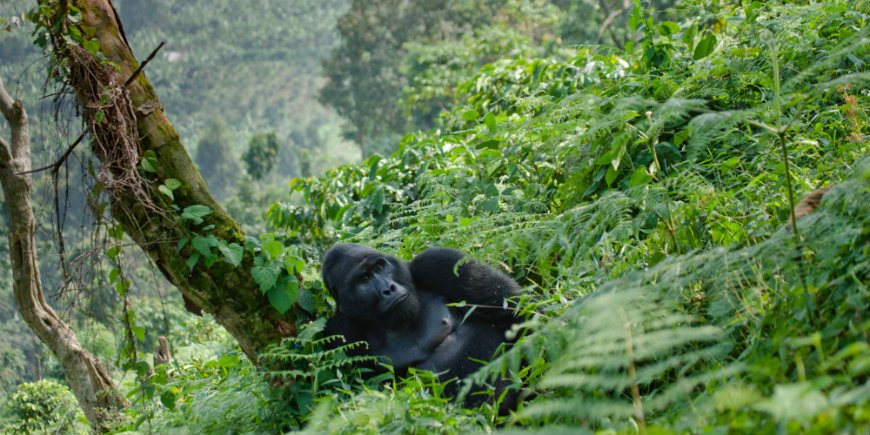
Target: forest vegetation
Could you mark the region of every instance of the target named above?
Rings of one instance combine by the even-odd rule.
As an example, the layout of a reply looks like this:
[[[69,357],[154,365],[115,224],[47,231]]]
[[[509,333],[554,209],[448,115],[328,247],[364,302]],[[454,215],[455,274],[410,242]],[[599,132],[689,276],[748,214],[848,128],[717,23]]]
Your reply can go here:
[[[0,85],[27,110],[34,168],[52,165],[82,133],[85,138],[55,170],[30,173],[38,264],[45,300],[76,334],[83,348],[101,362],[119,396],[112,419],[97,422],[79,406],[79,393],[64,366],[26,324],[13,292],[12,246],[0,242],[0,433],[542,433],[865,433],[870,431],[870,132],[869,3],[862,0],[775,2],[697,0],[306,0],[301,1],[159,0],[0,1]],[[509,415],[498,415],[498,396],[471,410],[444,393],[445,385],[427,371],[363,380],[347,345],[332,349],[322,331],[336,304],[320,281],[323,252],[340,241],[362,244],[406,260],[435,245],[457,249],[512,276],[524,290],[515,304],[523,322],[507,346],[469,380],[486,387],[508,379],[523,400]],[[81,81],[116,76],[133,81],[128,91],[86,93]],[[124,30],[95,28],[94,9],[113,2]],[[0,197],[0,234],[14,237],[13,198]],[[124,162],[101,147],[109,137],[126,146],[138,153]],[[137,61],[118,54],[111,37],[132,49]],[[1,121],[3,143],[14,136],[15,126]],[[120,186],[121,174],[138,181]],[[135,115],[117,112],[127,104]]]

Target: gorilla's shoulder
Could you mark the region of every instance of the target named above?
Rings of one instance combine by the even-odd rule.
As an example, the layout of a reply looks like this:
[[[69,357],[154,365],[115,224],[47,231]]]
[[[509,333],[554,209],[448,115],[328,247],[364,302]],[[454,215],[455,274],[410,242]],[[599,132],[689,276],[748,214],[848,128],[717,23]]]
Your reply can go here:
[[[446,268],[454,268],[457,262],[466,256],[462,252],[448,248],[437,247],[435,248],[430,248],[417,255],[410,263],[409,265],[413,273],[435,270],[442,271]]]

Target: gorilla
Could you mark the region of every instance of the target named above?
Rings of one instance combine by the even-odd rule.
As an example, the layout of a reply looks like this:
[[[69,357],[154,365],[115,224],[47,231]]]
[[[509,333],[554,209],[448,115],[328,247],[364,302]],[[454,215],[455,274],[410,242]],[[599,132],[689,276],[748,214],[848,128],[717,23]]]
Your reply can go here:
[[[425,369],[438,374],[440,380],[463,378],[480,367],[480,362],[489,360],[498,347],[506,341],[505,332],[519,320],[513,309],[507,307],[506,299],[519,294],[519,287],[515,281],[498,271],[473,261],[460,262],[464,256],[461,252],[444,248],[434,248],[424,251],[408,263],[361,245],[340,243],[331,248],[324,257],[322,267],[323,282],[337,304],[337,313],[327,321],[325,335],[343,335],[348,342],[366,341],[369,348],[358,347],[355,354],[383,357],[392,365],[397,376],[404,376],[409,367]],[[455,395],[458,389],[454,381],[447,388],[447,394]]]

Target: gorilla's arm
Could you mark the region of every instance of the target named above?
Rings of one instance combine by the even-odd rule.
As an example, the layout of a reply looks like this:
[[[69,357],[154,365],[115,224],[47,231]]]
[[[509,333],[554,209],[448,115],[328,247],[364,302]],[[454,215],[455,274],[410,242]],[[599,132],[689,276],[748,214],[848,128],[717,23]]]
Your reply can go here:
[[[337,340],[327,343],[324,347],[331,350],[343,345],[368,340],[364,333],[365,329],[357,322],[346,315],[340,313],[328,319],[322,336],[327,337],[337,335],[344,336],[345,341]],[[359,363],[354,366],[359,369],[363,369],[362,374],[363,379],[369,379],[387,371],[384,367],[374,362]],[[346,351],[347,357],[372,355],[369,345],[365,344]]]
[[[339,340],[330,344],[327,348],[335,348],[343,344],[348,344],[360,341],[366,341],[366,336],[361,332],[365,330],[348,316],[339,313],[328,319],[322,335],[326,337],[337,335],[345,336],[345,342]],[[351,352],[355,355],[366,354],[364,346],[362,350],[358,349]]]
[[[470,304],[485,306],[475,312],[490,317],[513,317],[511,310],[502,310],[484,307],[503,307],[505,299],[519,294],[519,286],[514,280],[502,273],[485,265],[472,261],[464,262],[456,271],[455,266],[465,255],[458,251],[446,248],[431,248],[416,256],[410,264],[410,268],[414,283],[419,289],[440,295],[449,303],[464,301]]]

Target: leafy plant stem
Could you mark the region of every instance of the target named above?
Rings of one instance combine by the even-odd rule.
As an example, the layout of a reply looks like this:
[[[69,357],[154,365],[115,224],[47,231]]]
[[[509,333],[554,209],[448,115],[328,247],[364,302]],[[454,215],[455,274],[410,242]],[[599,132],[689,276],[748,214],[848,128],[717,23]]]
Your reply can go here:
[[[638,426],[638,430],[641,435],[645,434],[645,418],[639,388],[636,381],[637,379],[636,368],[634,362],[634,357],[632,337],[631,324],[625,311],[620,308],[620,314],[623,321],[625,336],[626,355],[628,362],[628,372],[631,383],[631,391],[635,421]]]
[[[782,123],[781,82],[775,39],[773,32],[768,32],[767,38],[770,49],[773,72],[774,102],[774,107],[776,118],[776,133],[781,150],[784,167],[786,187],[789,206],[790,223],[794,237],[796,253],[800,262],[804,262],[801,250],[801,236],[796,222],[794,194],[792,183],[788,149],[785,136],[787,127],[783,127]],[[800,277],[808,321],[815,326],[815,321],[803,267],[799,267],[798,273]]]
[[[665,195],[665,207],[668,215],[666,220],[668,229],[674,244],[674,249],[678,254],[682,253],[677,237],[676,232],[676,225],[673,218],[673,215],[670,209],[670,198],[668,193],[666,190]]]

